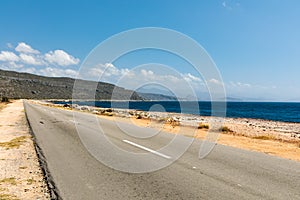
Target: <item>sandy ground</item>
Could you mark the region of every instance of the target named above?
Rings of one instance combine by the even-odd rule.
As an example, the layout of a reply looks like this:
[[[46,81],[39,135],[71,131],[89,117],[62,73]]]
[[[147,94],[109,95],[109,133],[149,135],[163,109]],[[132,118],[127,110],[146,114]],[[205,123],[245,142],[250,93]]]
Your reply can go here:
[[[0,200],[7,200],[18,199],[39,200],[50,199],[38,161],[25,116],[22,100],[18,100],[1,107],[3,108],[0,111]]]
[[[240,119],[226,118],[224,122],[224,126],[228,127],[231,131],[219,132],[217,143],[247,150],[262,152],[271,155],[297,161],[300,161],[300,123],[294,123],[278,122],[265,120],[238,118]],[[185,115],[181,118],[185,120],[178,123],[166,122],[166,116],[171,117],[171,118],[179,114],[161,113],[150,113],[150,116],[138,119],[136,113],[128,115],[131,112],[138,112],[140,111],[122,110],[113,109],[113,112],[103,112],[103,109],[99,108],[94,108],[85,106],[72,108],[67,108],[46,102],[40,102],[36,101],[35,103],[67,110],[81,112],[91,112],[102,118],[113,120],[121,121],[144,127],[151,127],[173,134],[180,134],[201,139],[205,139],[207,135],[207,129],[198,129],[199,122],[205,124],[208,122],[207,117],[199,117]],[[154,120],[151,115],[155,115]]]

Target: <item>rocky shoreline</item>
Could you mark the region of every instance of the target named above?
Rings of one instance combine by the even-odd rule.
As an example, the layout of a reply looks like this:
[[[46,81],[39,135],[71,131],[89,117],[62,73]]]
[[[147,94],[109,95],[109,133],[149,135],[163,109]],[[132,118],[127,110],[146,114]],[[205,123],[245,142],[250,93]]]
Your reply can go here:
[[[149,112],[137,110],[129,109],[107,108],[103,108],[88,106],[82,106],[75,104],[54,104],[48,101],[43,101],[42,104],[43,104],[82,111],[90,112],[94,114],[106,116],[112,116],[124,118],[149,119],[154,120],[158,122],[165,122],[177,126],[189,126],[193,127],[202,128],[201,125],[209,125],[205,128],[212,127],[211,124],[214,120],[223,120],[223,127],[226,127],[226,131],[222,131],[228,133],[235,135],[239,135],[249,137],[256,139],[270,139],[282,141],[286,142],[299,143],[300,145],[300,123],[295,123],[275,121],[265,120],[261,119],[241,118],[227,118],[222,119],[214,117],[206,116],[201,116],[189,114],[174,113],[162,112]]]

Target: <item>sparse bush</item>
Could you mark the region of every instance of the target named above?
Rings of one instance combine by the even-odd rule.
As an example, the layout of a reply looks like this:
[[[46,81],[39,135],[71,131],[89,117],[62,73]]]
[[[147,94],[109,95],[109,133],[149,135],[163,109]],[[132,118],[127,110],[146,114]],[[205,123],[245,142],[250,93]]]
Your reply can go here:
[[[224,127],[220,127],[222,128],[220,129],[222,132],[229,133],[233,132],[231,129],[226,126],[222,126]]]
[[[201,123],[198,125],[198,129],[209,129],[209,125],[207,124]]]

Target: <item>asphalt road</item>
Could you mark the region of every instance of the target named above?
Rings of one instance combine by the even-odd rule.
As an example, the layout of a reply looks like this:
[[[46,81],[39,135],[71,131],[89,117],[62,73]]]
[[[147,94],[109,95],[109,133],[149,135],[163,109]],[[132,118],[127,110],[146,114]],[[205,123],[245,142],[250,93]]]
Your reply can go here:
[[[195,140],[188,150],[180,158],[170,165],[154,172],[144,173],[128,173],[119,171],[106,166],[93,157],[82,143],[80,138],[92,144],[88,147],[97,152],[98,146],[105,146],[103,141],[98,141],[94,139],[99,133],[99,129],[95,124],[95,115],[76,112],[76,120],[73,119],[73,112],[31,104],[24,102],[25,110],[38,144],[42,150],[47,161],[47,165],[62,198],[74,200],[79,199],[85,200],[92,199],[110,200],[119,199],[233,199],[300,199],[300,163],[260,153],[248,151],[221,145],[217,145],[209,155],[203,159],[197,158],[201,140]],[[122,169],[128,167],[129,171],[139,170],[135,166],[142,166],[146,169],[154,163],[168,163],[176,150],[161,152],[155,151],[167,143],[174,135],[162,133],[149,139],[139,139],[125,134],[110,120],[101,119],[102,130],[110,141],[121,149],[138,154],[145,153],[151,157],[138,161],[129,156],[124,158],[115,151],[104,150],[99,152],[103,159]],[[127,130],[134,134],[145,134],[145,137],[151,135],[152,129],[140,128],[130,125],[122,124]],[[87,133],[84,137],[78,135],[77,130]]]

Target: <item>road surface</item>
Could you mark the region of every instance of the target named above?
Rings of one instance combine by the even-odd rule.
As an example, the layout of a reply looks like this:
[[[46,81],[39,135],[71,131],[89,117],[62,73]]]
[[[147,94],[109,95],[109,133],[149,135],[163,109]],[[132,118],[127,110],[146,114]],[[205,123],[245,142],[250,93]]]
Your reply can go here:
[[[79,199],[86,200],[93,199],[109,200],[120,199],[126,200],[139,199],[268,199],[300,199],[300,163],[260,153],[243,150],[221,145],[217,145],[209,156],[200,160],[198,154],[201,141],[196,139],[183,156],[172,164],[155,172],[145,173],[128,173],[115,170],[101,163],[91,155],[82,143],[76,130],[75,123],[79,129],[86,132],[87,140],[93,143],[93,134],[100,133],[94,122],[95,116],[87,113],[77,113],[76,123],[72,112],[24,102],[25,108],[29,122],[36,138],[37,143],[42,150],[47,162],[48,168],[59,191],[59,195],[64,199],[74,200]],[[125,150],[138,153],[149,153],[158,159],[167,160],[172,156],[165,154],[160,155],[155,150],[174,135],[162,133],[162,136],[147,140],[135,138],[125,134],[117,128],[111,120],[101,119],[101,124],[106,131],[106,136],[116,145]],[[134,132],[148,131],[152,129],[139,128],[132,126],[130,130]],[[113,160],[122,167],[126,164],[126,160]],[[106,157],[115,157],[108,152],[105,152]],[[139,165],[152,165],[145,161]]]

